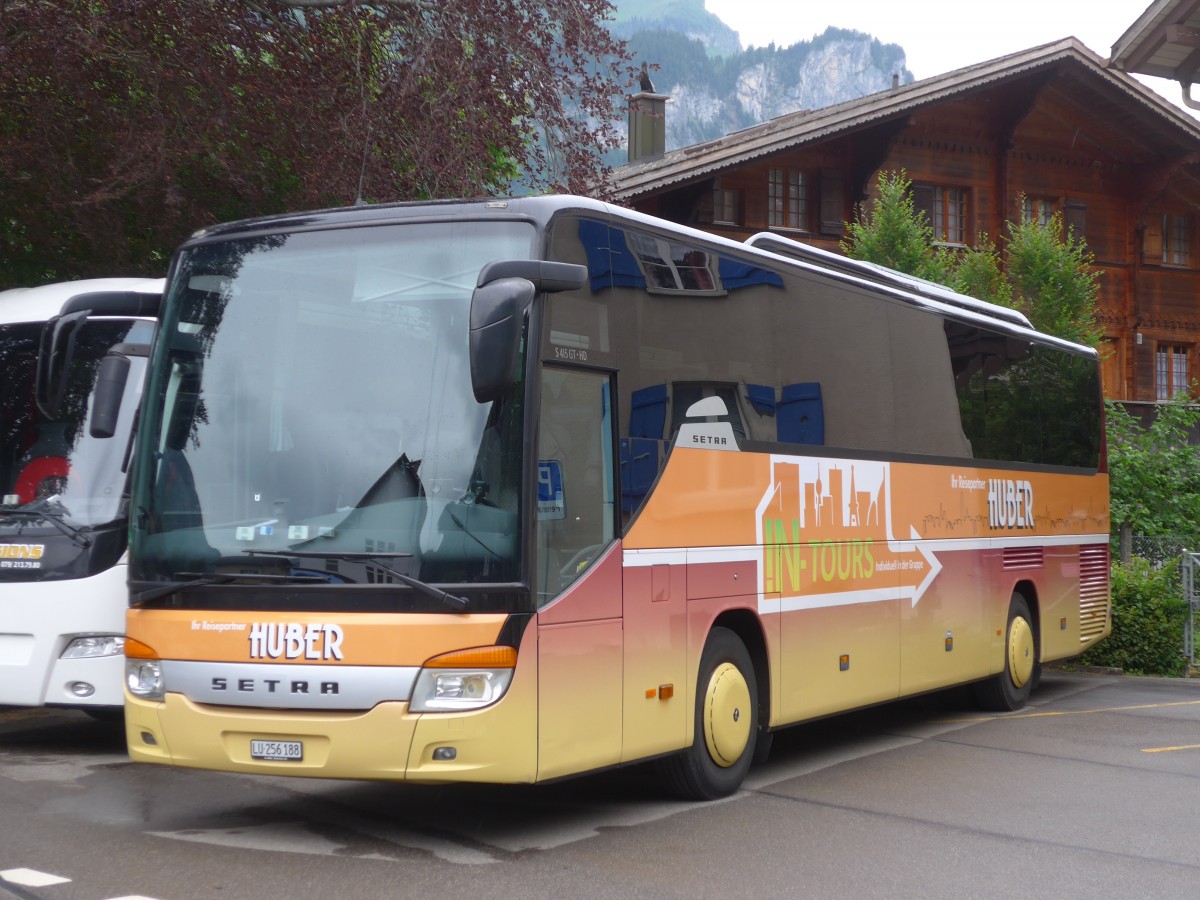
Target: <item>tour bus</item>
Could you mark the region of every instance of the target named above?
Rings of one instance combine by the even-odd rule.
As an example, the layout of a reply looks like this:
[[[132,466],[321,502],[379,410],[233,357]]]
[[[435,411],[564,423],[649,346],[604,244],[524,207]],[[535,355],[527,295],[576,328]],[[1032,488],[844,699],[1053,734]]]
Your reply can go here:
[[[356,207],[250,220],[197,231],[173,258],[137,441],[130,545],[126,733],[133,760],[237,772],[422,782],[541,782],[652,759],[670,790],[699,800],[732,793],[780,727],[942,688],[968,684],[983,707],[1010,711],[1025,703],[1044,663],[1076,656],[1109,633],[1108,491],[1097,353],[1035,331],[1022,316],[874,267],[795,253],[766,239],[739,244],[589,199],[560,196]]]
[[[0,293],[0,705],[81,707],[100,717],[117,716],[123,703],[123,634],[128,595],[124,557],[127,543],[127,485],[132,432],[164,279],[103,278],[8,290]],[[96,380],[117,375],[121,391],[109,391],[111,403],[101,410],[92,400]]]

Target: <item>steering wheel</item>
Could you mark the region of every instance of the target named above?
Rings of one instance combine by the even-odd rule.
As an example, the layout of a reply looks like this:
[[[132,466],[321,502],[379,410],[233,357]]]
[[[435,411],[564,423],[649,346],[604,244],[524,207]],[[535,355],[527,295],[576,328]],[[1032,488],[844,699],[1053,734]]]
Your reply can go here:
[[[560,577],[565,581],[573,581],[602,550],[609,545],[607,541],[586,546],[574,554],[569,561],[560,568]]]

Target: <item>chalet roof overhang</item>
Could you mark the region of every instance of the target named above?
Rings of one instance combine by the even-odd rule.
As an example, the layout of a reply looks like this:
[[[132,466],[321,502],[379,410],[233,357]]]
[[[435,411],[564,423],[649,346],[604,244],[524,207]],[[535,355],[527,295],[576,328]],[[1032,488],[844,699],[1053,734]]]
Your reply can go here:
[[[1185,103],[1188,99],[1190,86],[1200,80],[1200,0],[1155,0],[1113,45],[1110,66],[1123,72],[1170,79],[1180,83],[1184,90]]]
[[[705,179],[775,154],[882,127],[892,127],[920,110],[955,99],[1033,79],[1072,81],[1071,90],[1088,99],[1085,107],[1091,114],[1107,116],[1128,138],[1143,145],[1129,156],[1166,157],[1191,154],[1200,149],[1200,124],[1129,75],[1106,67],[1106,62],[1074,38],[1065,39],[821,109],[792,113],[713,140],[674,150],[652,160],[621,166],[614,171],[614,194],[618,200],[628,201]]]

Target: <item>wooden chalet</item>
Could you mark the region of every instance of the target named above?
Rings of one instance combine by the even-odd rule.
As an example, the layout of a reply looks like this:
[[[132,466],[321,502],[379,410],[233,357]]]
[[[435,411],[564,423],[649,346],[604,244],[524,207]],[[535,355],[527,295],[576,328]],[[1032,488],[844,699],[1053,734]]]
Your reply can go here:
[[[1188,389],[1200,376],[1200,123],[1071,37],[934,77],[829,107],[786,115],[713,141],[663,153],[661,144],[616,170],[616,197],[635,209],[738,239],[769,229],[835,252],[858,205],[872,201],[880,174],[903,169],[914,184],[914,200],[927,212],[938,240],[950,247],[973,245],[984,232],[999,243],[1007,221],[1062,212],[1066,224],[1084,237],[1100,272],[1099,318],[1104,330],[1103,389],[1112,400],[1155,402]],[[636,95],[630,118],[662,107],[662,95]]]

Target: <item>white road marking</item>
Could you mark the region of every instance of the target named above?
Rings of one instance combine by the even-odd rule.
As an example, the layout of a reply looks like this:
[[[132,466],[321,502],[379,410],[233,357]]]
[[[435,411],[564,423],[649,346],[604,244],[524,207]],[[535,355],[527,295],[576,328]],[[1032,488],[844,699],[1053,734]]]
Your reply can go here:
[[[18,868],[0,871],[0,878],[9,883],[29,887],[41,887],[69,883],[72,879],[26,868]]]

